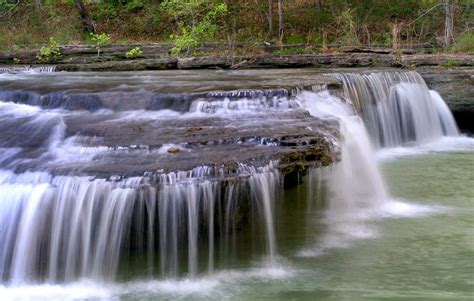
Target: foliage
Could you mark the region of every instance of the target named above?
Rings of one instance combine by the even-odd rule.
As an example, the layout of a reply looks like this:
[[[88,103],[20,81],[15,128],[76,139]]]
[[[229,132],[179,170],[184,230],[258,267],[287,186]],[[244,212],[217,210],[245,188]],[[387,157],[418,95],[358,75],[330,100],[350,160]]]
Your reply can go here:
[[[172,49],[172,54],[176,55],[185,50],[188,51],[192,48],[196,48],[197,46],[214,37],[218,29],[218,21],[222,19],[227,13],[227,5],[218,1],[194,0],[166,0],[160,5],[163,10],[175,18],[178,23],[179,34],[170,35],[170,38],[174,40],[175,45]]]
[[[111,39],[111,35],[103,33],[96,33],[94,34],[90,34],[90,37],[91,39],[94,43],[93,47],[97,50],[97,56],[99,56],[102,49],[102,46],[106,44]]]
[[[19,59],[15,57],[14,56],[13,61],[15,64],[19,64],[21,62],[20,59]]]
[[[261,45],[264,41],[272,41],[268,34],[268,0],[241,0],[237,1],[221,0],[82,0],[100,32],[112,33],[115,41],[142,42],[160,42],[169,41],[172,34],[172,41],[177,43],[172,53],[176,53],[189,50],[205,42],[225,42],[230,48],[238,42]],[[283,1],[285,44],[324,44],[330,47],[332,43],[343,44],[390,45],[394,42],[391,35],[393,24],[401,24],[399,40],[401,45],[417,45],[430,43],[436,47],[444,33],[443,0],[359,0],[355,1],[343,0],[320,1],[308,0],[295,0]],[[86,42],[89,37],[84,37],[81,19],[73,0],[0,0],[0,49],[36,48],[51,36],[61,44]],[[451,47],[451,51],[472,53],[472,48],[468,32],[474,28],[474,12],[472,0],[452,0],[454,7],[454,24],[456,44]],[[278,18],[276,0],[273,7],[273,25],[277,24]],[[36,9],[39,2],[40,10]]]
[[[4,16],[10,14],[16,7],[19,1],[15,0],[0,0],[0,16]]]
[[[353,16],[355,8],[351,9],[347,9],[342,12],[337,19],[337,25],[339,28],[339,36],[337,42],[341,44],[350,45],[355,45],[360,44],[359,39],[357,33],[356,24]]]
[[[36,59],[42,63],[44,63],[48,62],[53,59],[61,56],[61,53],[56,40],[52,37],[50,37],[49,42],[49,46],[47,47],[42,47],[40,50],[40,54],[36,56]]]
[[[440,65],[446,68],[450,68],[457,67],[459,64],[453,59],[447,59],[447,60],[441,63]]]
[[[136,47],[132,49],[131,50],[126,52],[125,55],[127,59],[130,59],[138,56],[142,54],[142,49],[141,51],[140,47]]]
[[[453,52],[457,52],[464,53],[474,54],[474,32],[466,32],[457,39],[455,43],[449,50]]]
[[[383,34],[382,39],[382,44],[386,46],[392,46],[392,37],[390,33],[387,32]]]
[[[307,41],[306,37],[305,37],[301,35],[290,35],[284,39],[284,43],[288,45],[297,44],[305,44]]]

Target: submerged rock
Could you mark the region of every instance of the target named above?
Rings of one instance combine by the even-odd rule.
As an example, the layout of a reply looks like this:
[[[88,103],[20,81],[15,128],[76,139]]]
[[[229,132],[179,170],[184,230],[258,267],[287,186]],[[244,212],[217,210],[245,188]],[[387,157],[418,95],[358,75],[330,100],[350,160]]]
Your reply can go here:
[[[170,153],[176,153],[180,152],[180,148],[178,147],[171,147],[167,149],[167,152]]]

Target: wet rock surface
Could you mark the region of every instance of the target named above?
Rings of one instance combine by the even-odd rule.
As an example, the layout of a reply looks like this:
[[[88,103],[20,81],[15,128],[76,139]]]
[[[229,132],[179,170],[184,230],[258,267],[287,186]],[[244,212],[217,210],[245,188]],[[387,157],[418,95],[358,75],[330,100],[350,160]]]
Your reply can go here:
[[[290,178],[305,170],[310,165],[325,166],[339,160],[338,135],[338,123],[333,120],[323,120],[312,116],[297,104],[294,98],[298,89],[321,89],[329,86],[334,90],[338,85],[337,81],[322,75],[294,75],[285,77],[287,71],[274,74],[231,74],[226,77],[219,73],[186,73],[181,75],[123,74],[119,77],[100,77],[77,74],[68,79],[69,74],[22,74],[9,80],[0,81],[0,98],[4,116],[1,127],[1,148],[9,150],[12,154],[3,161],[1,165],[22,173],[29,170],[44,170],[56,175],[88,175],[107,178],[115,176],[128,177],[188,170],[201,166],[208,166],[219,172],[216,177],[230,178],[235,177],[240,164],[256,167],[261,167],[278,160],[280,170]],[[234,89],[246,86],[250,82],[259,89]]]
[[[66,122],[70,134],[79,133],[84,137],[94,137],[97,147],[106,146],[109,150],[95,156],[92,164],[85,166],[81,163],[77,168],[88,174],[104,174],[138,175],[148,171],[161,170],[165,172],[180,170],[188,170],[198,166],[222,167],[231,175],[236,162],[256,166],[262,166],[273,160],[279,160],[283,163],[300,164],[306,165],[318,163],[322,158],[326,159],[320,164],[328,165],[336,160],[335,148],[326,137],[337,131],[336,125],[319,120],[302,111],[257,115],[251,117],[229,118],[181,118],[125,122],[119,119],[88,121],[72,118]],[[74,166],[56,166],[51,162],[50,167],[57,170],[67,170]],[[189,132],[188,127],[199,127],[203,129],[198,132]],[[328,162],[327,157],[331,158]]]

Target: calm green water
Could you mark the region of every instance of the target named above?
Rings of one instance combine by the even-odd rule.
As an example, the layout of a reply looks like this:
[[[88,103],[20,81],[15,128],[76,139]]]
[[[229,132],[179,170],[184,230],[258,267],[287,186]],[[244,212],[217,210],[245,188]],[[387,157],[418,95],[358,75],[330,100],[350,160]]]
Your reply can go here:
[[[322,252],[313,252],[316,257],[303,257],[293,256],[288,261],[288,266],[294,269],[294,275],[280,280],[248,282],[235,299],[330,300],[402,300],[454,300],[474,300],[474,172],[474,155],[472,151],[431,154],[402,158],[383,164],[383,169],[392,194],[403,202],[388,204],[391,217],[378,219],[374,221],[365,220],[364,224],[376,233],[367,239],[349,241],[347,246],[340,248],[330,248]],[[354,232],[359,225],[355,224]]]
[[[280,259],[273,265],[265,265],[260,258],[250,265],[242,263],[241,268],[220,271],[208,276],[204,275],[193,279],[169,280],[139,280],[131,282],[110,284],[87,281],[66,285],[44,285],[0,289],[0,294],[8,300],[20,296],[32,299],[62,300],[66,299],[107,300],[209,299],[254,300],[474,300],[474,294],[474,150],[466,151],[434,153],[403,157],[386,161],[381,164],[389,187],[395,199],[374,211],[342,223],[343,227],[336,227],[324,220],[324,210],[328,205],[320,198],[310,210],[306,205],[306,185],[287,192],[286,198],[291,199],[282,210],[287,213],[279,218],[277,228]]]

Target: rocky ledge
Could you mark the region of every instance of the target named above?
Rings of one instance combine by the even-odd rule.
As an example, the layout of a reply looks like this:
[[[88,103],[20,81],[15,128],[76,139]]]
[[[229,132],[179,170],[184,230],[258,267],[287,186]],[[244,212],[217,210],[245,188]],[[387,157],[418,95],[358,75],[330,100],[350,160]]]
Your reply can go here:
[[[339,130],[337,121],[320,119],[312,116],[295,102],[294,92],[299,89],[317,89],[328,88],[335,94],[339,86],[331,79],[322,75],[313,75],[298,79],[299,86],[288,87],[292,81],[289,76],[285,86],[278,85],[286,73],[281,71],[271,74],[256,74],[239,75],[215,73],[187,73],[172,81],[176,86],[169,86],[162,73],[143,73],[135,86],[131,74],[125,73],[108,78],[95,74],[22,74],[22,80],[0,81],[0,97],[3,102],[34,106],[39,108],[15,118],[4,118],[1,125],[0,138],[2,148],[10,150],[12,155],[2,162],[2,166],[20,172],[31,170],[45,170],[56,175],[92,175],[96,177],[129,177],[191,170],[204,165],[216,170],[215,177],[233,178],[237,176],[240,163],[257,168],[275,161],[279,162],[278,167],[286,177],[286,183],[296,183],[298,178],[310,166],[327,166],[339,160],[340,152],[338,144]],[[246,80],[263,89],[229,89],[229,85],[236,87],[246,84]],[[208,90],[211,85],[217,90]],[[61,75],[61,81],[54,79]],[[201,81],[196,81],[197,74]]]
[[[89,46],[82,45],[63,46],[59,47],[61,54],[60,56],[48,58],[47,63],[56,66],[57,70],[70,71],[127,71],[150,70],[179,69],[198,69],[213,68],[236,69],[261,68],[330,67],[407,67],[448,65],[453,66],[474,66],[474,56],[466,54],[433,54],[427,49],[400,49],[395,53],[391,48],[379,47],[348,46],[334,47],[325,52],[317,47],[304,45],[264,46],[259,49],[254,49],[254,54],[244,55],[229,52],[220,45],[204,45],[196,50],[201,56],[190,56],[186,55],[175,57],[169,54],[171,45],[150,44],[152,45],[111,45],[103,46],[100,56],[95,49]],[[0,65],[41,65],[37,58],[41,51],[36,49],[11,52],[0,52]],[[133,47],[140,47],[142,54],[129,58],[124,54]],[[304,54],[285,54],[283,53],[303,50]]]

